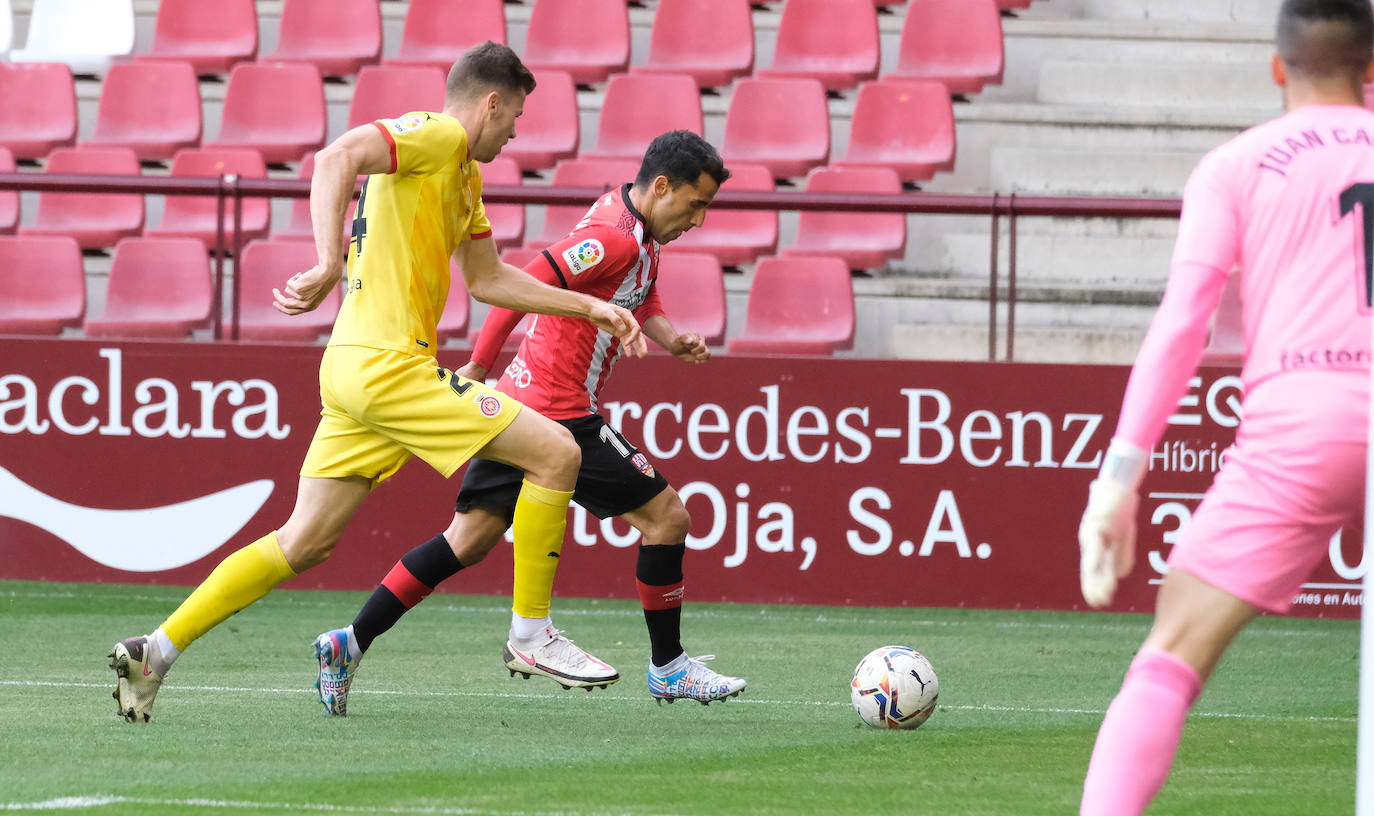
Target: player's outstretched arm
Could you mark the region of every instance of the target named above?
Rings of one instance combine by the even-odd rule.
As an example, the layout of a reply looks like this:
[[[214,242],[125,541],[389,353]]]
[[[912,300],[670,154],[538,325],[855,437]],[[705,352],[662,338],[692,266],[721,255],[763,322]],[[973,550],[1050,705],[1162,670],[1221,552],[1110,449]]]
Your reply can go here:
[[[711,353],[700,333],[692,332],[678,334],[664,315],[654,315],[643,322],[643,331],[646,336],[684,362],[700,364],[710,361]]]
[[[281,290],[273,289],[275,308],[289,316],[314,310],[343,278],[347,252],[340,240],[348,204],[351,199],[358,176],[389,172],[391,168],[390,147],[379,129],[370,123],[349,131],[315,154],[315,169],[312,177],[310,206],[318,263],[309,270],[293,275]]]
[[[626,351],[635,356],[644,356],[646,349],[640,324],[628,310],[588,295],[551,286],[540,281],[518,268],[500,261],[492,238],[463,241],[455,254],[470,294],[479,301],[517,311],[584,318],[619,338]]]

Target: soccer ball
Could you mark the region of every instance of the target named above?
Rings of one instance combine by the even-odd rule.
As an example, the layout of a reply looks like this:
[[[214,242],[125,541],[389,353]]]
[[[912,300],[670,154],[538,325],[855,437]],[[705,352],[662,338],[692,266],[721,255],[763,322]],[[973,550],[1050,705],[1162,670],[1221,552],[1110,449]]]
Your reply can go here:
[[[911,647],[885,646],[874,650],[864,657],[855,668],[851,683],[851,700],[860,718],[873,728],[915,729],[925,722],[935,710],[939,691],[938,680],[929,660]]]

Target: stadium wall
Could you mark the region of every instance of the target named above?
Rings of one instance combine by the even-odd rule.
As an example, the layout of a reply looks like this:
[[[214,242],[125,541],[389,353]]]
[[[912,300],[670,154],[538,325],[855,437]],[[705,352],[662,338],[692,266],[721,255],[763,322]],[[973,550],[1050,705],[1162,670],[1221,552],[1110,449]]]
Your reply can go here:
[[[682,494],[693,517],[687,565],[692,600],[759,603],[1065,609],[1083,608],[1078,590],[1076,528],[1086,491],[1113,429],[1128,368],[1105,366],[721,356],[700,368],[654,356],[620,363],[602,410]],[[0,338],[0,578],[189,585],[199,582],[224,555],[285,520],[293,505],[298,468],[318,418],[318,347]],[[1232,369],[1205,368],[1181,402],[1143,485],[1138,563],[1112,607],[1120,611],[1150,611],[1166,553],[1191,515],[1231,441],[1240,411],[1239,381]],[[330,561],[287,584],[296,588],[369,590],[403,552],[446,527],[459,480],[445,481],[423,463],[411,463],[369,498]],[[634,598],[634,531],[573,508],[556,590],[560,596]],[[1295,603],[1292,615],[1355,618],[1361,606],[1360,530],[1333,539],[1329,555]],[[450,587],[467,593],[509,593],[510,549],[505,547]],[[439,363],[455,368],[467,360],[461,350],[443,350]]]

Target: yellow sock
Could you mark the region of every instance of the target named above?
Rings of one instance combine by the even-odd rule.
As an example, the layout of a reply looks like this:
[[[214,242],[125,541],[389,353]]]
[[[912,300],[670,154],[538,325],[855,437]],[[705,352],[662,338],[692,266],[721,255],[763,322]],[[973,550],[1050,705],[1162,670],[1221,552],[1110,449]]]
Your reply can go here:
[[[194,641],[233,614],[257,601],[279,584],[296,575],[288,563],[275,531],[227,556],[166,621],[161,628],[178,650],[184,650]]]
[[[529,618],[548,617],[553,583],[565,531],[567,511],[573,493],[540,487],[524,480],[515,508],[513,523],[514,542],[513,547],[514,570],[513,607],[516,614]]]

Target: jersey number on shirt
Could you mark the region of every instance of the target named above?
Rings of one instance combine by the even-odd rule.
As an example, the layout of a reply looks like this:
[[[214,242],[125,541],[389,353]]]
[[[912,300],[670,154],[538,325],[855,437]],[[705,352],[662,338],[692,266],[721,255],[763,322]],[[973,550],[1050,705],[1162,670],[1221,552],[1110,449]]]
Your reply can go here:
[[[1339,198],[1339,211],[1342,218],[1347,215],[1359,204],[1362,216],[1360,225],[1361,229],[1363,250],[1364,290],[1361,304],[1367,309],[1374,307],[1374,183],[1356,183],[1343,190]]]
[[[370,177],[364,179],[355,212],[355,216],[352,222],[351,240],[355,247],[356,255],[361,256],[363,249],[363,240],[367,231],[367,224],[364,215],[364,207],[368,184]]]

